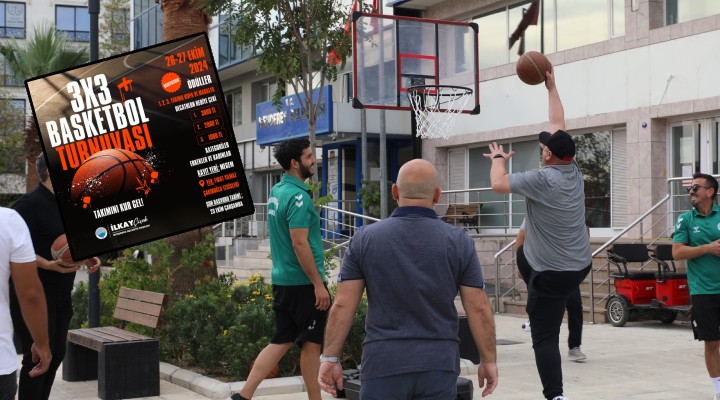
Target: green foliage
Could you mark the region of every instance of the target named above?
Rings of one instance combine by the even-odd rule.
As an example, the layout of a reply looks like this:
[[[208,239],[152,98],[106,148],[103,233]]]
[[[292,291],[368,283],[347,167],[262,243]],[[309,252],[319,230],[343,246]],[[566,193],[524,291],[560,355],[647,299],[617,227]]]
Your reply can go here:
[[[156,335],[159,339],[162,360],[176,365],[199,368],[205,375],[230,377],[234,380],[246,380],[251,363],[268,343],[274,332],[274,313],[272,309],[272,287],[259,275],[252,275],[246,283],[238,282],[232,274],[223,274],[218,277],[196,282],[191,294],[183,296],[172,295],[171,280],[173,268],[167,261],[174,250],[164,239],[122,251],[119,257],[112,262],[113,270],[101,278],[101,326],[117,325],[112,316],[120,286],[166,293],[171,295],[162,318],[161,325]],[[356,367],[360,362],[367,304],[364,298],[353,323],[346,345],[343,360],[345,367]],[[72,298],[75,315],[71,323],[72,328],[87,326],[87,285],[83,283],[75,287]],[[294,345],[280,363],[281,376],[299,375],[299,349]],[[209,245],[204,242],[199,244],[184,257],[182,263],[198,262],[200,269]],[[152,257],[152,265],[142,258],[135,258],[132,253],[136,250],[141,250]],[[126,326],[126,328],[145,334],[151,333],[143,326]],[[334,248],[326,251],[326,260],[335,256]],[[330,290],[333,295],[336,289],[333,285]]]
[[[313,89],[322,89],[327,81],[336,81],[338,71],[337,65],[328,62],[328,52],[333,51],[340,63],[340,68],[344,68],[346,59],[351,50],[351,37],[344,28],[344,23],[349,19],[350,7],[344,0],[308,0],[299,2],[295,0],[247,0],[243,1],[223,0],[196,0],[208,15],[227,15],[225,28],[234,42],[243,47],[251,49],[258,61],[258,72],[271,74],[279,80],[278,90],[273,95],[273,102],[278,105],[285,91],[285,84],[290,84],[298,95],[299,105],[308,122],[311,147],[314,153],[316,144],[315,131],[317,118],[321,111],[322,92],[316,101],[313,97]]]
[[[380,189],[380,185],[378,181],[362,181],[362,186],[359,191],[359,195],[362,207],[364,208],[367,215],[377,218],[380,218],[380,206],[381,202]],[[388,181],[388,190],[387,203],[388,213],[391,213],[398,206],[396,201],[390,195],[393,182]]]
[[[315,207],[319,209],[320,207],[329,203],[334,199],[332,194],[327,194],[327,195],[319,197],[314,196],[313,201]],[[319,193],[322,186],[322,183],[318,181],[313,181],[309,179],[304,182],[309,188],[313,194],[317,195]]]
[[[79,65],[88,61],[88,55],[85,47],[75,47],[67,41],[65,36],[57,31],[52,25],[42,24],[35,27],[32,34],[24,45],[13,38],[5,44],[0,44],[0,53],[4,56],[7,63],[14,73],[23,79],[27,79]]]
[[[87,283],[82,281],[75,286],[71,296],[73,311],[73,316],[70,323],[70,329],[77,329],[87,327],[88,320],[88,292],[89,288]]]
[[[130,11],[129,4],[126,0],[106,0],[102,2],[102,10],[101,12],[104,17],[99,24],[100,39],[99,44],[102,58],[113,56],[130,50],[130,36],[128,20]]]
[[[8,98],[9,95],[5,93],[0,93],[0,173],[4,173],[25,174],[25,160],[23,154],[23,131],[25,119],[25,115],[13,106]],[[4,181],[0,183],[0,188],[4,191],[10,191],[11,187],[7,187],[8,183]]]

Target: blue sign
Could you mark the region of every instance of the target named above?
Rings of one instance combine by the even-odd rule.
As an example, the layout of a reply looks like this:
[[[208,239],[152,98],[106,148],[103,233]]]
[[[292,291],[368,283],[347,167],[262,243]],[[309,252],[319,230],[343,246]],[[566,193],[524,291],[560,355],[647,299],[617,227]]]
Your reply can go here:
[[[309,136],[309,132],[307,116],[303,112],[297,95],[283,96],[279,105],[274,105],[272,101],[263,102],[256,105],[256,133],[258,145],[272,145],[289,139]],[[324,85],[322,101],[318,105],[319,89],[313,90],[313,100],[320,108],[316,123],[316,135],[327,135],[333,131],[332,124],[332,85]]]

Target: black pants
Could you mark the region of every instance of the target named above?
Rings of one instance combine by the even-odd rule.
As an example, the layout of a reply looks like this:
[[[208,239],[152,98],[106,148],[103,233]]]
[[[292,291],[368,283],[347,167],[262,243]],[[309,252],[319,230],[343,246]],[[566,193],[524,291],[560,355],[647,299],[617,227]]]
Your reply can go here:
[[[559,346],[559,333],[568,299],[577,291],[579,299],[579,285],[589,273],[591,266],[579,271],[548,271],[538,272],[532,269],[524,255],[523,247],[519,246],[517,254],[517,262],[519,270],[528,287],[528,297],[526,309],[530,320],[531,328],[531,334],[537,369],[543,386],[543,394],[547,400],[563,395],[562,367]]]
[[[569,334],[568,335],[568,348],[570,349],[581,346],[583,323],[583,309],[580,290],[579,287],[567,298],[566,308],[568,315],[567,321]]]
[[[35,364],[32,360],[31,348],[33,340],[24,322],[16,295],[11,287],[10,298],[11,314],[15,332],[21,342],[23,354],[22,364],[18,389],[18,400],[48,400],[56,373],[65,355],[67,334],[73,313],[70,292],[65,299],[47,298],[48,330],[52,360],[46,373],[34,378],[29,377],[29,373]]]

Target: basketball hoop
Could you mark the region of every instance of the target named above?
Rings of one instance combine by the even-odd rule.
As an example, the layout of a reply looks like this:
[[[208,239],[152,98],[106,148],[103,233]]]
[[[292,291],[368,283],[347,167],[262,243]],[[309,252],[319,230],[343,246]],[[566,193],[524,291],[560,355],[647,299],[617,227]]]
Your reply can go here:
[[[459,114],[464,110],[467,103],[472,96],[473,90],[467,87],[443,85],[416,85],[408,88],[406,92],[417,121],[417,136],[424,139],[446,139],[453,134],[452,130]]]

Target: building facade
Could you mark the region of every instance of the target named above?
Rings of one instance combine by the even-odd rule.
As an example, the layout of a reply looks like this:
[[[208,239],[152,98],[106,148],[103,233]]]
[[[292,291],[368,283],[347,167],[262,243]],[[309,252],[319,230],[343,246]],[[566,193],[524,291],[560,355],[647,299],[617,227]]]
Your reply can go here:
[[[713,73],[720,59],[720,3],[709,0],[593,0],[589,1],[541,0],[536,23],[528,26],[521,39],[509,48],[509,39],[532,5],[530,1],[401,0],[389,2],[395,13],[411,12],[424,18],[477,22],[479,30],[479,48],[481,112],[478,116],[461,115],[456,125],[456,135],[445,141],[432,141],[424,145],[423,157],[433,161],[442,172],[444,186],[453,189],[488,187],[490,162],[482,156],[490,142],[496,141],[516,153],[509,163],[510,172],[517,172],[537,167],[539,158],[537,133],[547,129],[547,92],[542,85],[530,86],[521,82],[514,73],[521,41],[526,50],[542,51],[554,65],[558,87],[564,105],[568,131],[576,139],[578,151],[577,159],[586,177],[587,221],[593,236],[612,236],[668,195],[668,178],[690,176],[695,172],[718,174],[720,87]],[[675,190],[677,195],[650,217],[654,233],[665,236],[671,232],[676,210],[689,208],[684,190]],[[507,215],[491,216],[480,224],[518,226],[525,208],[521,204]],[[465,201],[493,202],[495,194],[484,192],[474,199],[469,192]],[[495,214],[494,210],[483,207],[483,213]]]

